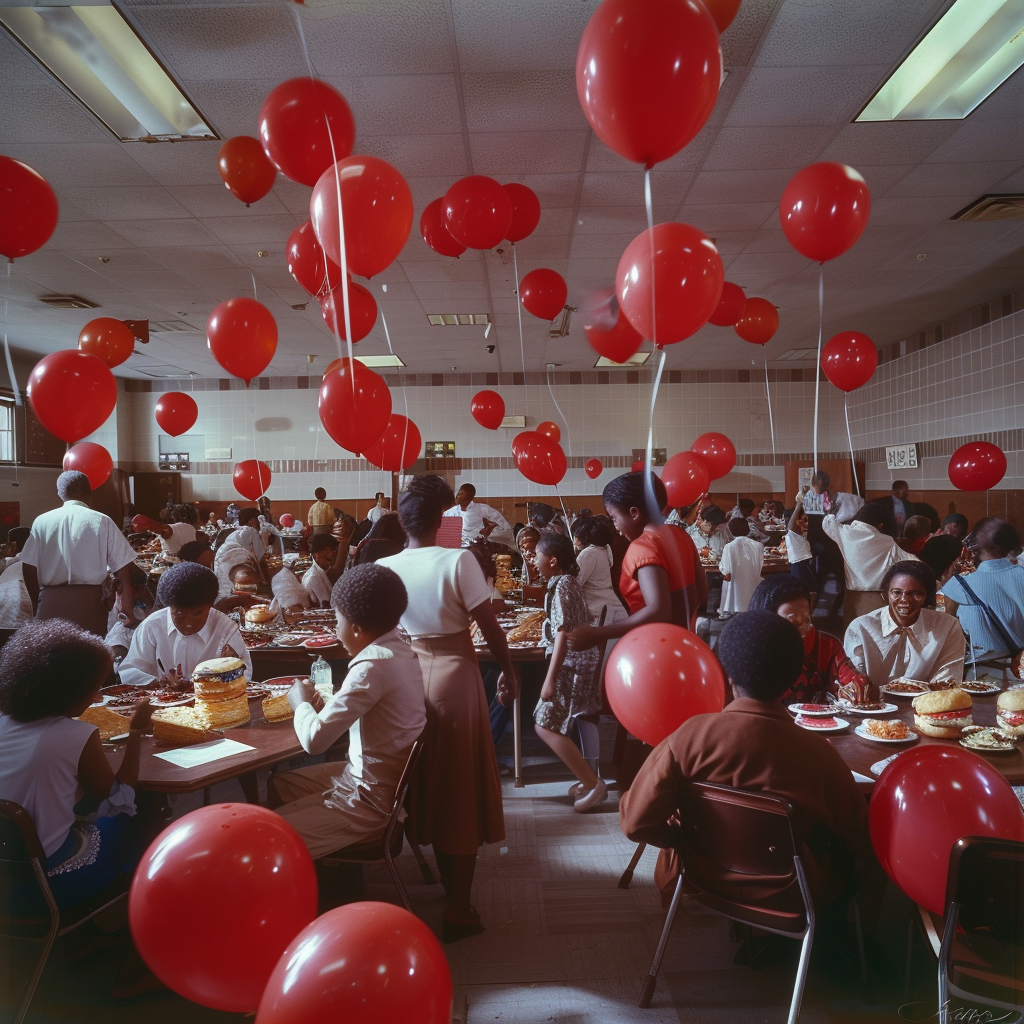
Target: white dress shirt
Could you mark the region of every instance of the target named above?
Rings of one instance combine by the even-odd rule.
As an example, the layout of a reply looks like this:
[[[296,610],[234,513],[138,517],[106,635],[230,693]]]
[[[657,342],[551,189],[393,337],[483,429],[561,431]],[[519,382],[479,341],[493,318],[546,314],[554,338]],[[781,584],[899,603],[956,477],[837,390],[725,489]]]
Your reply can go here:
[[[248,676],[252,673],[251,659],[234,619],[212,608],[205,626],[195,634],[186,637],[174,627],[168,607],[153,613],[135,629],[130,648],[119,668],[119,675],[123,684],[148,687],[161,673],[158,660],[168,672],[180,665],[183,677],[189,679],[196,666],[204,661],[221,657],[221,650],[225,644],[229,645],[244,663]]]
[[[444,513],[445,516],[459,516],[463,519],[462,530],[462,545],[467,546],[479,537],[483,533],[485,519],[495,523],[495,527],[487,537],[490,542],[512,546],[514,542],[511,527],[501,514],[491,507],[474,501],[470,503],[464,511],[459,505],[455,505]]]
[[[878,686],[901,677],[924,681],[962,681],[964,675],[965,639],[959,623],[955,617],[925,608],[912,626],[902,627],[895,624],[887,606],[856,618],[849,624],[844,641],[845,651],[858,670]]]
[[[811,559],[813,555],[809,542],[805,536],[797,531],[787,530],[785,538],[788,559],[791,565]]]
[[[196,526],[186,523],[174,523],[169,525],[172,535],[170,539],[160,538],[161,551],[175,556],[183,545],[197,540]]]
[[[746,612],[753,593],[760,582],[764,556],[764,546],[749,537],[741,536],[732,540],[725,546],[720,562],[720,569],[723,575],[731,575],[731,580],[723,582],[720,610],[727,612]]]
[[[613,557],[610,547],[606,546],[589,545],[577,554],[579,570],[576,580],[583,590],[592,624],[597,625],[603,609],[607,609],[604,622],[607,625],[629,616],[615,592],[612,584],[611,571]]]
[[[23,577],[23,563],[20,555],[11,560],[0,575],[0,628],[14,629],[34,619],[34,610]]]
[[[326,572],[314,561],[304,574],[301,583],[314,601],[325,607],[330,604],[333,586]]]
[[[917,557],[901,549],[894,539],[865,523],[857,522],[846,524],[839,523],[836,516],[829,514],[822,519],[822,529],[839,547],[845,563],[845,579],[847,589],[857,591],[879,591],[884,577],[890,567],[900,561],[918,561]]]
[[[42,514],[35,519],[22,554],[23,563],[36,567],[40,587],[67,585],[101,585],[109,573],[118,571],[135,560],[136,553],[111,518],[76,500],[67,500],[62,507]]]
[[[285,566],[278,571],[271,579],[271,588],[274,598],[270,606],[272,611],[279,612],[296,607],[303,609],[309,609],[314,603],[312,596],[289,567]]]
[[[695,523],[685,528],[699,552],[705,547],[709,548],[711,553],[720,558],[725,546],[732,538],[724,523],[716,527],[710,536],[703,533],[698,524]]]

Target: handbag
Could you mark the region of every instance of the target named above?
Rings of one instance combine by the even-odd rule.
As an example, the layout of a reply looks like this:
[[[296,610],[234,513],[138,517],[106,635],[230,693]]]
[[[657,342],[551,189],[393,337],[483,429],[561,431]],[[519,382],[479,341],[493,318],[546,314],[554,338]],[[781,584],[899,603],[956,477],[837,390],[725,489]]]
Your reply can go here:
[[[1024,648],[1012,638],[1000,620],[988,606],[985,602],[980,599],[968,584],[963,576],[955,573],[954,577],[967,594],[990,620],[1006,649],[1008,656],[1012,659],[1016,659]]]

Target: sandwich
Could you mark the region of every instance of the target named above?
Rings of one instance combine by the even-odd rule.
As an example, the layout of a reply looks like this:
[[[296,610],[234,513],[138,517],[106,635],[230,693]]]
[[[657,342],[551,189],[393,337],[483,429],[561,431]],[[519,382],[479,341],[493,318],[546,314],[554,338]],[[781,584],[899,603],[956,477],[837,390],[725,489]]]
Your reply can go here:
[[[276,613],[272,612],[269,605],[263,604],[259,605],[255,605],[248,609],[245,614],[245,620],[249,623],[266,623],[272,621],[276,618]]]
[[[915,727],[921,734],[937,738],[952,739],[959,739],[964,728],[972,725],[972,699],[963,689],[957,688],[933,691],[919,695],[913,701]]]
[[[289,720],[294,717],[294,713],[288,701],[287,692],[276,696],[268,694],[262,701],[262,711],[265,722],[271,723]]]
[[[1014,737],[1024,736],[1024,689],[1009,689],[998,695],[996,717],[998,727],[1007,734]]]
[[[177,707],[155,712],[153,718],[153,738],[158,742],[185,746],[206,742],[213,738],[192,708]]]

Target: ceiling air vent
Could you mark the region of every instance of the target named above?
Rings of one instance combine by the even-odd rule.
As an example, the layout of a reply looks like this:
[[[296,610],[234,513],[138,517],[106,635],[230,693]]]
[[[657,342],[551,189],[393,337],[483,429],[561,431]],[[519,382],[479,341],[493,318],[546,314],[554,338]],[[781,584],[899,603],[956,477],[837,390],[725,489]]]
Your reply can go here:
[[[956,221],[997,221],[1024,217],[1024,194],[986,194],[954,214],[950,219]]]
[[[63,295],[56,294],[41,296],[39,300],[44,304],[54,308],[69,309],[90,309],[99,308],[98,304],[76,295]]]
[[[817,357],[817,348],[804,348],[802,349],[792,349],[780,355],[773,357],[773,361],[815,361]]]

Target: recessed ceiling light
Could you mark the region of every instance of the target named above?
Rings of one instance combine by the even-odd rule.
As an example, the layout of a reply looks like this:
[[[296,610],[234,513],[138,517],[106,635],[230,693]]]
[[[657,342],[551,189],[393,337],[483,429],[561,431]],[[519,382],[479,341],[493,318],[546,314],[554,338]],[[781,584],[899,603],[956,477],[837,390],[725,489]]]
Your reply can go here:
[[[484,325],[491,323],[489,314],[485,313],[448,313],[444,314],[427,314],[428,323],[434,326]]]
[[[957,0],[879,89],[855,120],[860,122],[871,121],[943,119],[964,119],[1024,63],[1024,42],[1019,38],[1024,26],[1024,5],[1018,0]]]
[[[594,363],[595,368],[624,369],[633,369],[644,365],[650,358],[654,351],[638,351],[628,358],[625,362],[619,363],[613,361],[602,356]]]
[[[361,355],[356,357],[357,361],[362,363],[369,368],[404,367],[406,364],[396,355],[388,354],[386,355]]]

